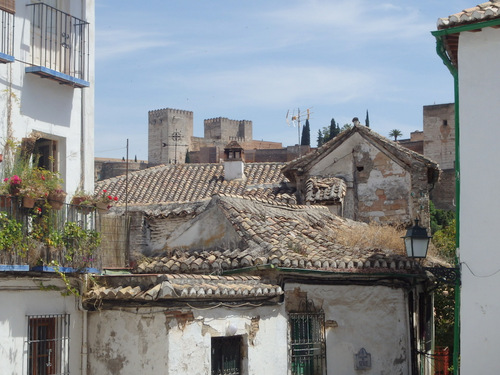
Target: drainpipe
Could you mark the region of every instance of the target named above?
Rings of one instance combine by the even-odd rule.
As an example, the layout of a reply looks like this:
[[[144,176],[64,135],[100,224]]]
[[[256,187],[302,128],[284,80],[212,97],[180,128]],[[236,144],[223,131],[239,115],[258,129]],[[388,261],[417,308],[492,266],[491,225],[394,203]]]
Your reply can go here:
[[[459,257],[460,241],[460,155],[460,135],[459,91],[458,68],[452,64],[446,52],[443,39],[446,33],[432,32],[436,39],[436,50],[438,55],[449,70],[453,77],[454,82],[455,134],[455,173],[456,205],[456,246],[455,267],[461,268]],[[453,362],[453,371],[454,375],[459,375],[459,369],[460,335],[460,299],[461,295],[460,282],[459,276],[456,280],[454,288],[455,296],[454,323],[454,339]]]

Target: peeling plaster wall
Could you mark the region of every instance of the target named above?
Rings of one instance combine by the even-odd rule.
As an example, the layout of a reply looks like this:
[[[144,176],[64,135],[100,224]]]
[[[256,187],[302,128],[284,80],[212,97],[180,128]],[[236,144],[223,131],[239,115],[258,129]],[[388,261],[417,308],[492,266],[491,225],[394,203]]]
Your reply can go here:
[[[323,308],[325,315],[325,321],[335,321],[337,326],[326,328],[326,358],[328,374],[357,375],[362,373],[354,369],[354,356],[362,347],[371,354],[372,368],[361,372],[366,375],[387,375],[391,374],[410,375],[409,318],[404,290],[380,286],[369,287],[365,286],[340,286],[287,284],[286,292],[299,288],[301,292],[307,292],[307,300],[313,300],[315,306]]]
[[[344,216],[348,218],[368,222],[372,221],[396,223],[407,222],[411,219],[412,210],[410,202],[411,186],[411,174],[394,160],[390,158],[357,133],[348,139],[315,165],[309,171],[310,176],[332,176],[344,178],[348,187],[344,203]]]
[[[104,311],[89,313],[89,375],[112,374],[116,375],[135,374],[209,374],[211,366],[211,337],[227,336],[226,331],[229,325],[236,328],[236,335],[243,335],[243,373],[247,375],[276,374],[287,374],[288,352],[287,345],[283,345],[287,339],[287,321],[283,314],[283,306],[249,308],[218,308],[206,310],[188,310],[168,311],[159,307],[132,309],[125,311]]]
[[[26,315],[35,315],[70,314],[70,325],[69,329],[70,339],[69,368],[71,374],[81,374],[82,324],[82,314],[77,308],[77,299],[73,296],[62,296],[60,291],[48,291],[40,289],[40,283],[46,286],[56,286],[65,291],[65,284],[58,278],[28,278],[19,277],[15,278],[0,278],[0,285],[0,336],[0,374],[21,375],[27,374],[27,347],[26,343],[28,331]]]
[[[178,227],[168,238],[166,247],[171,248],[187,247],[193,249],[209,248],[219,246],[237,247],[241,239],[237,234],[231,224],[216,205],[214,205],[198,216],[189,222]]]

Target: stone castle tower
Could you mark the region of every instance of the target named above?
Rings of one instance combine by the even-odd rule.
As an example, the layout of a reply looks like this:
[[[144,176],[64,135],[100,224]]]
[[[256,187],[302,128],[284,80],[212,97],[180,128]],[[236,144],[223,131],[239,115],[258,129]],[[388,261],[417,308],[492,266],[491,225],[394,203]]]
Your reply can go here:
[[[186,154],[190,148],[193,135],[193,112],[189,111],[166,108],[162,109],[149,111],[148,116],[148,162],[151,164],[182,164],[185,162]]]

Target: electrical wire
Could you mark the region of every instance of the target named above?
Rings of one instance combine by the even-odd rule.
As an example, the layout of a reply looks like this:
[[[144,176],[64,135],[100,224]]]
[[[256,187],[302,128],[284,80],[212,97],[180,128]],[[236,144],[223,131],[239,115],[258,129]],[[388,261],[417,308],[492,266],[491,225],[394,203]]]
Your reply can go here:
[[[500,272],[500,269],[497,270],[490,274],[486,275],[479,275],[474,272],[466,262],[462,262],[459,264],[464,265],[465,265],[469,271],[470,271],[472,275],[478,278],[488,278],[493,276]]]

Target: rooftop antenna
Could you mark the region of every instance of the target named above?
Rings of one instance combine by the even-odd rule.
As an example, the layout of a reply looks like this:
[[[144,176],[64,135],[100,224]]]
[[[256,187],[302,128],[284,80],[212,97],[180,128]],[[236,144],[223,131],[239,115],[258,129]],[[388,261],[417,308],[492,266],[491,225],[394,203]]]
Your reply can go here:
[[[297,108],[297,113],[295,116],[295,110],[293,110],[291,116],[290,115],[290,110],[287,111],[286,117],[286,121],[288,125],[289,126],[293,126],[294,128],[297,124],[298,132],[298,137],[299,155],[300,158],[301,154],[300,146],[301,142],[301,118],[305,114],[301,113],[300,108]],[[311,111],[312,107],[306,110],[306,119],[309,120],[312,113]]]

